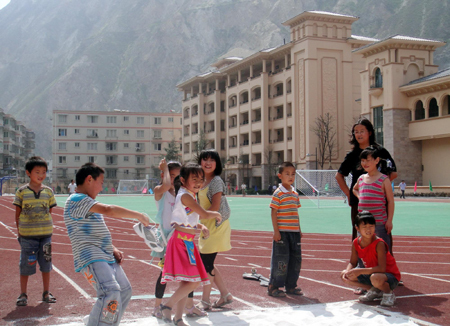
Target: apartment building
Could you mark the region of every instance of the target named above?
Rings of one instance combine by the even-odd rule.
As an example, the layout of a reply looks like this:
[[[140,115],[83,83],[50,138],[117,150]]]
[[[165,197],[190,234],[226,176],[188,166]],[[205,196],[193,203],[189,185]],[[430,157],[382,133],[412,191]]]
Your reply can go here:
[[[35,145],[35,134],[22,123],[9,114],[6,114],[0,107],[0,176],[14,175],[18,177],[19,184],[26,182],[25,165],[27,159],[33,156]]]
[[[75,178],[77,169],[86,162],[93,162],[105,168],[105,186],[110,193],[117,189],[118,181],[122,179],[130,180],[159,178],[160,174],[158,167],[161,157],[166,154],[165,149],[171,141],[181,143],[181,114],[173,112],[165,113],[131,112],[127,110],[117,110],[105,112],[95,111],[66,111],[58,110],[53,112],[53,176],[52,185],[57,189],[66,190],[69,181]]]
[[[182,104],[183,126],[183,160],[190,160],[195,156],[199,142],[208,141],[208,147],[217,149],[225,163],[225,179],[233,188],[243,182],[253,188],[264,189],[275,180],[275,166],[282,161],[292,161],[300,169],[317,169],[319,140],[314,130],[317,119],[328,114],[332,117],[332,126],[336,133],[334,150],[330,161],[324,165],[323,169],[337,169],[350,149],[349,138],[352,124],[361,116],[369,118],[375,126],[377,140],[391,152],[397,164],[400,179],[405,179],[408,184],[450,184],[450,176],[440,162],[440,158],[450,159],[450,135],[449,96],[450,70],[439,71],[433,60],[434,51],[445,43],[404,36],[395,36],[382,40],[352,35],[352,24],[358,17],[318,11],[302,12],[282,24],[290,28],[290,42],[273,48],[260,51],[246,58],[232,57],[222,59],[212,64],[212,70],[189,79],[176,86],[183,94]]]

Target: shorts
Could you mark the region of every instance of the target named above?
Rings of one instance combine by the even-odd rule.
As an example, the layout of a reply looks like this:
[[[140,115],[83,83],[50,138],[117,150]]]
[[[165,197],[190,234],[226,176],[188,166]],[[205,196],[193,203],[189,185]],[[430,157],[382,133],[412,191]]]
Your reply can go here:
[[[18,241],[21,247],[20,264],[19,262],[20,275],[28,276],[36,273],[36,263],[38,263],[40,267],[40,271],[45,273],[52,271],[51,250],[51,237],[39,238],[27,238],[19,237]]]
[[[201,258],[206,271],[206,272],[212,276],[216,276],[212,274],[212,272],[214,269],[214,264],[217,254],[218,253],[204,254],[200,253]]]
[[[391,290],[393,290],[397,287],[399,282],[392,273],[383,273],[386,275],[388,284],[389,284]],[[357,277],[358,278],[358,282],[362,284],[372,285],[370,278],[371,274],[362,274]]]

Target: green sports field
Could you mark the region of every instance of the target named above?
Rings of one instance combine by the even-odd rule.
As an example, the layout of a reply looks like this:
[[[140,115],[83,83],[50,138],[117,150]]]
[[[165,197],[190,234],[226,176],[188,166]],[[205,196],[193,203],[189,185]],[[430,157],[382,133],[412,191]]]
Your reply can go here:
[[[411,200],[402,200],[396,199],[395,203],[394,224],[394,234],[399,235],[422,236],[450,236],[450,199],[444,202],[431,199],[427,201]],[[306,233],[350,234],[350,208],[344,204],[342,199],[330,202],[324,202],[322,206],[338,206],[334,207],[317,209],[309,199],[301,198],[302,206],[299,210],[302,231]],[[243,230],[272,231],[269,205],[271,197],[265,196],[257,196],[239,197],[229,196],[228,201],[232,212],[230,222],[233,229]],[[150,217],[156,215],[156,208],[154,197],[150,195],[142,196],[131,196],[101,195],[96,198],[101,203],[118,205],[131,209],[146,212]],[[58,206],[63,206],[67,196],[57,196]]]

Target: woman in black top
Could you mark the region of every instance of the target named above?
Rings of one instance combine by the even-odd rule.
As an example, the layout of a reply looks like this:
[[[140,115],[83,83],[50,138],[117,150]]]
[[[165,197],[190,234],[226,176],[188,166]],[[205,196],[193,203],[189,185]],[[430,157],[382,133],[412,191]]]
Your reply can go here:
[[[395,163],[388,151],[375,142],[375,137],[373,125],[368,119],[362,118],[355,123],[352,128],[352,133],[350,142],[353,146],[352,150],[347,154],[338,171],[335,177],[341,189],[347,197],[349,205],[351,209],[352,235],[352,240],[356,238],[357,232],[354,225],[355,225],[356,216],[358,213],[358,199],[351,190],[358,179],[365,171],[360,166],[360,161],[359,157],[361,153],[366,147],[371,146],[379,148],[380,152],[380,158],[386,160],[387,169],[385,171],[381,170],[381,172],[389,176],[390,181],[394,180],[397,176]],[[345,181],[345,177],[350,173],[352,173],[352,180],[350,190]]]

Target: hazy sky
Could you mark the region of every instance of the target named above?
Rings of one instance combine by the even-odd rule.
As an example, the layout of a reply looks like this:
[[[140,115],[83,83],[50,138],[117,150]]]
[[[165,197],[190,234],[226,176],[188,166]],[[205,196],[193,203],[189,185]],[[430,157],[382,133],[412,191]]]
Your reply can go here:
[[[1,9],[5,6],[11,1],[9,0],[0,0],[0,9]]]

